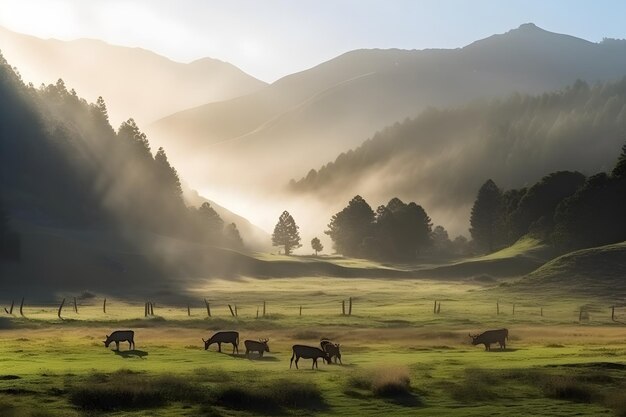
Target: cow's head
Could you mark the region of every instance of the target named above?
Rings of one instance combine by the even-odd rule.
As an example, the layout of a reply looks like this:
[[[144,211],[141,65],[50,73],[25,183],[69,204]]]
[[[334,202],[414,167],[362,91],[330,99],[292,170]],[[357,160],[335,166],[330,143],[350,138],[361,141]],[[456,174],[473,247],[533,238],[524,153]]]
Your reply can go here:
[[[209,344],[210,340],[205,340],[203,337],[202,340],[203,341],[205,350],[208,350],[209,346]]]
[[[329,353],[328,352],[324,352],[324,360],[328,363],[326,364],[331,364],[331,357]]]
[[[109,335],[106,335],[106,340],[104,341],[103,342],[105,346],[106,347],[108,348],[111,342],[110,337]]]
[[[477,335],[468,334],[471,339],[472,337],[472,345],[476,345],[480,343],[478,340],[478,339],[480,335],[476,334]]]
[[[264,346],[264,351],[269,353],[270,352],[268,344],[269,339],[259,339],[259,342],[263,344]]]

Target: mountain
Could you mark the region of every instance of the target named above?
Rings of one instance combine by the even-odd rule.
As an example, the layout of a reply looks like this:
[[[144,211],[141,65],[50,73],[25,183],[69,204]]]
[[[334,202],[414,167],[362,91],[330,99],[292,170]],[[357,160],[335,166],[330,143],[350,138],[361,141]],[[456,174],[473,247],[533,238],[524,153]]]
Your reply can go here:
[[[94,101],[101,95],[108,104],[110,117],[115,127],[132,116],[140,125],[144,125],[168,114],[210,102],[225,100],[250,93],[262,87],[266,84],[250,76],[231,64],[210,58],[204,58],[187,64],[177,62],[143,49],[115,46],[98,40],[84,39],[65,41],[53,39],[41,39],[0,28],[0,50],[6,59],[18,69],[25,82],[32,82],[37,86],[41,83],[54,83],[60,77],[80,95]]]
[[[196,187],[203,188],[207,183],[219,184],[224,188],[239,188],[247,193],[284,187],[287,178],[304,176],[311,167],[318,166],[360,144],[374,132],[397,121],[415,116],[428,107],[457,106],[477,98],[490,98],[519,92],[536,94],[565,87],[579,78],[591,82],[619,79],[626,74],[626,42],[616,41],[594,43],[570,36],[548,32],[532,24],[525,24],[516,29],[475,42],[465,47],[451,50],[358,50],[350,52],[305,71],[285,77],[251,94],[182,111],[160,120],[147,128],[156,143],[166,147],[174,161],[186,161],[181,173]],[[252,165],[264,169],[248,169]]]
[[[626,140],[626,77],[618,82],[590,86],[580,81],[562,90],[535,96],[515,94],[503,99],[480,100],[461,107],[440,110],[430,109],[415,118],[385,128],[360,146],[341,155],[331,162],[292,183],[291,189],[296,193],[324,201],[348,200],[357,191],[376,201],[385,201],[395,196],[414,200],[423,205],[434,221],[457,233],[468,230],[470,209],[481,185],[489,178],[504,189],[519,188],[531,185],[548,172],[561,171],[581,171],[585,176],[612,169]]]

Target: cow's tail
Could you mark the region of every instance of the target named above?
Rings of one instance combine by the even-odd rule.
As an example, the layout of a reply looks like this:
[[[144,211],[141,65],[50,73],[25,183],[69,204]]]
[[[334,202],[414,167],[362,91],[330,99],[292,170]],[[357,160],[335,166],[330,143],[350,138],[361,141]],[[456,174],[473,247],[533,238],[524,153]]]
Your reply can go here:
[[[505,329],[506,339],[508,342],[509,338],[509,334],[508,329]]]

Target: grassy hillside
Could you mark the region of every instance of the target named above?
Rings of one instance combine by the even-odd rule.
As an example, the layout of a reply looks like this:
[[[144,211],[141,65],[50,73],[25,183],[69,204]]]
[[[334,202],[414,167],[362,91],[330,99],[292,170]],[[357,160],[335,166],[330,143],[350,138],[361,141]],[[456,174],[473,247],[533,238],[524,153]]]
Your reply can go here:
[[[621,302],[626,298],[626,241],[622,243],[580,250],[563,255],[547,263],[529,274],[524,278],[510,287],[514,289],[521,289],[535,291],[547,290],[554,291],[566,291],[575,293],[602,296]]]

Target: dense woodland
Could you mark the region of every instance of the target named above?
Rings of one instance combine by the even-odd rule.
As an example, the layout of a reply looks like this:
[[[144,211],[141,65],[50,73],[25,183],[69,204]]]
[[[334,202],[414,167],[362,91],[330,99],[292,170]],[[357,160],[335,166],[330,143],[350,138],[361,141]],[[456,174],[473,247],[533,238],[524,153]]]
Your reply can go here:
[[[146,136],[131,118],[115,131],[109,123],[105,102],[100,97],[95,104],[90,104],[67,88],[62,80],[53,85],[43,85],[38,88],[24,84],[17,73],[0,57],[0,166],[1,202],[4,214],[0,218],[0,231],[4,252],[12,254],[13,259],[18,252],[15,246],[19,239],[16,233],[25,224],[68,229],[100,229],[124,234],[130,231],[141,231],[223,246],[241,248],[243,243],[234,223],[227,226],[208,203],[198,209],[186,207],[182,198],[181,185],[176,170],[171,166],[163,149],[159,149],[153,154]]]

